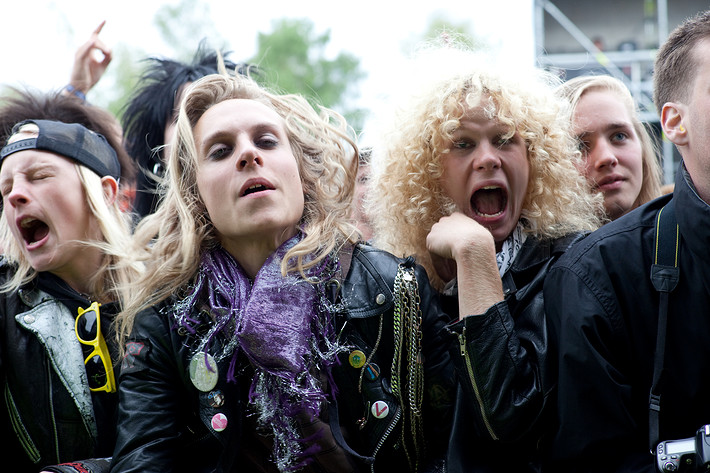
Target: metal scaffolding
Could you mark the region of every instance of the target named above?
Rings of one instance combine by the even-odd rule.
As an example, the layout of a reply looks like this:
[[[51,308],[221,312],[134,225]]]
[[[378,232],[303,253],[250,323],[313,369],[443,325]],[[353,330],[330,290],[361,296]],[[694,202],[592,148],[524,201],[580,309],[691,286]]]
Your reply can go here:
[[[536,45],[536,58],[540,67],[559,72],[584,70],[608,74],[618,78],[627,85],[639,108],[641,119],[660,132],[659,119],[652,98],[652,84],[651,73],[657,49],[646,49],[622,51],[603,51],[572,21],[550,0],[534,0],[534,30]],[[579,53],[547,54],[545,42],[545,12],[559,24],[577,41],[584,51]],[[678,157],[673,145],[668,140],[662,139],[661,159],[665,183],[672,183]],[[656,14],[656,28],[659,46],[664,42],[668,34],[668,7],[667,0],[655,0]]]

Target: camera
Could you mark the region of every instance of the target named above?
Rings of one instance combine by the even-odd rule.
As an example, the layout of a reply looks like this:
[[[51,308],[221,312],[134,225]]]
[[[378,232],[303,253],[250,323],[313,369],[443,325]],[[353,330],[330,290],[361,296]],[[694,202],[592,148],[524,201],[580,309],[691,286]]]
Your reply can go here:
[[[697,432],[695,437],[677,440],[666,441],[659,443],[656,449],[657,470],[662,473],[689,472],[710,472],[710,423],[700,428]]]

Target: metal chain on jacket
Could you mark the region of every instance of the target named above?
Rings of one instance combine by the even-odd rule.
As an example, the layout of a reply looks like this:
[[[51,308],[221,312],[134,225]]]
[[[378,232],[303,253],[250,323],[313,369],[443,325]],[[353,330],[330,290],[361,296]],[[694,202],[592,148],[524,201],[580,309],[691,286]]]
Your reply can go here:
[[[392,390],[404,411],[401,439],[411,469],[417,472],[424,447],[422,419],[423,389],[423,381],[424,377],[421,350],[421,327],[422,319],[417,279],[413,268],[400,263],[394,283],[394,356],[392,368]],[[408,429],[412,440],[407,441]],[[410,452],[409,442],[414,451]]]

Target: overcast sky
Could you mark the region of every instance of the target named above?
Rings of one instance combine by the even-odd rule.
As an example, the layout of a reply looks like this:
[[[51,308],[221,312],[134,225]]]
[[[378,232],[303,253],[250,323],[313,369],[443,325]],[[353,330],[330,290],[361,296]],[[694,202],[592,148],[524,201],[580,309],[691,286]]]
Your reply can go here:
[[[225,39],[234,60],[245,60],[256,52],[255,44],[258,32],[271,32],[271,20],[288,17],[312,19],[317,33],[331,30],[331,52],[348,51],[360,59],[362,68],[368,76],[361,84],[361,103],[364,108],[393,87],[388,81],[393,65],[402,58],[402,44],[424,32],[432,15],[441,12],[455,24],[470,22],[473,32],[510,60],[518,60],[532,64],[534,55],[532,19],[532,0],[428,0],[362,0],[355,2],[272,0],[208,0],[209,10],[220,36]],[[163,44],[154,25],[154,14],[161,5],[179,3],[150,0],[36,0],[32,2],[2,2],[3,26],[0,30],[0,84],[27,85],[41,89],[58,88],[67,82],[76,48],[85,41],[102,20],[108,20],[100,36],[113,49],[121,43],[136,47],[152,56],[171,56],[172,49]]]

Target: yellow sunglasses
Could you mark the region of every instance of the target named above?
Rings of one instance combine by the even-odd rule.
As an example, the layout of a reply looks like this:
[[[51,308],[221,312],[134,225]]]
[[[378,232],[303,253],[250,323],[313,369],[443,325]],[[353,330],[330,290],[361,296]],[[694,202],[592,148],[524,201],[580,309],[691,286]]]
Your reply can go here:
[[[79,342],[93,348],[90,354],[86,357],[84,361],[86,368],[89,385],[91,391],[105,391],[109,393],[116,392],[116,384],[110,354],[101,331],[101,324],[99,307],[100,303],[94,302],[87,309],[79,308],[75,324],[76,335]]]

